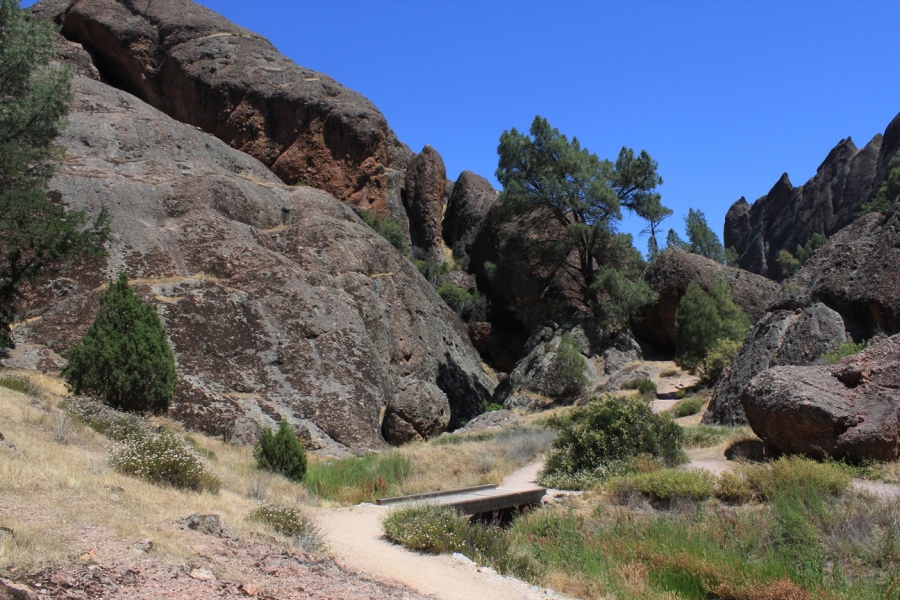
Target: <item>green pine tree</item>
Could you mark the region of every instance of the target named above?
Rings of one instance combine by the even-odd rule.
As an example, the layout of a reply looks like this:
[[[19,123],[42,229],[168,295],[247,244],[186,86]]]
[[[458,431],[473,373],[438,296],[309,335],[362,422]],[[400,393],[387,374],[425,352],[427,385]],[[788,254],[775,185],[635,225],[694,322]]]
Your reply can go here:
[[[707,293],[695,282],[691,282],[679,303],[675,317],[676,339],[676,349],[680,360],[685,367],[692,368],[698,367],[720,339],[726,339],[742,342],[752,324],[751,320],[741,308],[734,303],[728,281],[723,277],[716,277]]]
[[[48,266],[57,265],[77,253],[102,254],[102,242],[107,238],[106,215],[103,211],[88,231],[81,231],[86,218],[80,213],[65,213],[62,208],[48,200],[45,187],[62,154],[52,143],[64,121],[70,98],[70,75],[67,68],[51,64],[54,57],[52,32],[48,24],[32,21],[14,0],[0,0],[0,346],[11,346],[10,324],[15,320],[23,283],[36,279]]]
[[[305,451],[302,444],[292,429],[285,420],[281,420],[278,431],[273,434],[270,428],[264,427],[261,433],[259,441],[254,448],[254,456],[260,468],[281,474],[293,481],[302,481],[307,469],[307,461]]]
[[[100,307],[93,323],[86,332],[82,340],[67,352],[68,364],[62,373],[74,393],[94,396],[116,409],[128,411],[161,413],[169,408],[177,380],[173,353],[168,343],[166,333],[154,308],[141,300],[130,287],[125,273],[121,272],[116,281],[111,281],[108,288],[100,297]]]

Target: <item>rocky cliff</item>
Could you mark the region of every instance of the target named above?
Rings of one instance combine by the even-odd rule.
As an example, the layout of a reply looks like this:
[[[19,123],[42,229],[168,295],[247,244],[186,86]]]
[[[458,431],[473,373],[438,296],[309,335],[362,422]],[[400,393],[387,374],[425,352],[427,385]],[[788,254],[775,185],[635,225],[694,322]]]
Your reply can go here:
[[[369,449],[426,436],[460,424],[480,412],[492,389],[462,324],[409,262],[360,220],[348,206],[321,189],[287,186],[259,161],[190,126],[175,121],[130,94],[88,78],[76,77],[70,122],[59,141],[67,149],[63,165],[50,184],[51,195],[71,208],[95,214],[104,206],[110,213],[114,240],[105,264],[79,263],[33,292],[29,320],[14,331],[19,340],[64,353],[90,324],[105,280],[125,268],[140,294],[156,306],[174,346],[180,378],[171,414],[191,427],[237,439],[254,440],[259,425],[286,419],[306,437],[307,445],[336,451]]]
[[[900,146],[900,114],[887,127],[883,135],[877,135],[860,150],[850,138],[840,141],[818,168],[816,174],[803,185],[795,188],[785,172],[769,192],[751,205],[743,197],[734,203],[726,214],[724,232],[724,246],[736,248],[739,256],[738,265],[743,269],[772,278],[781,278],[776,261],[779,250],[786,249],[793,253],[798,244],[804,244],[817,232],[830,237],[855,220],[863,203],[872,198],[885,178],[888,164]]]

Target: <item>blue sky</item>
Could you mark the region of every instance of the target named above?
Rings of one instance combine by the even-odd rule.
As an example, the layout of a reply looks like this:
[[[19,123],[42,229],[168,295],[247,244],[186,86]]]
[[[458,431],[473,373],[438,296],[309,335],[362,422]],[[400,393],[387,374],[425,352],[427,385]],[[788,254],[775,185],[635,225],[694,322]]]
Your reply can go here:
[[[900,34],[900,2],[775,1],[647,1],[585,2],[391,0],[369,1],[201,0],[201,4],[264,36],[298,64],[325,73],[369,98],[384,114],[399,138],[416,151],[429,143],[441,153],[451,180],[466,168],[495,181],[497,139],[505,129],[527,130],[536,113],[601,157],[614,158],[623,145],[648,151],[660,164],[663,203],[675,211],[664,225],[682,231],[687,208],[700,208],[720,237],[726,209],[742,195],[751,201],[766,193],[785,170],[796,186],[811,178],[831,147],[849,135],[861,148],[900,111]],[[625,221],[621,229],[637,233],[642,225]],[[646,237],[635,241],[644,250]]]

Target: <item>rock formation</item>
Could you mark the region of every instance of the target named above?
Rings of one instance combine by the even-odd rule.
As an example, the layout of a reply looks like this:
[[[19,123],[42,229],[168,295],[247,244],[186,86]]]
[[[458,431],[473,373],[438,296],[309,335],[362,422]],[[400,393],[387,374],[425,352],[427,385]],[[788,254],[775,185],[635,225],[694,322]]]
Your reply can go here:
[[[498,194],[488,180],[470,171],[463,171],[453,186],[447,205],[443,226],[443,238],[447,245],[453,249],[453,254],[457,259],[469,255],[472,246],[484,227],[486,219],[491,209],[498,202]]]
[[[669,351],[675,349],[675,314],[681,298],[693,280],[707,291],[717,276],[724,276],[729,282],[735,302],[754,320],[762,317],[771,301],[777,294],[779,287],[775,282],[740,269],[728,267],[697,254],[690,253],[675,247],[670,247],[658,254],[645,271],[644,278],[653,290],[659,294],[658,301],[645,309],[632,325],[637,338],[651,344],[658,350]]]
[[[435,149],[427,145],[410,162],[406,175],[404,200],[409,217],[411,242],[413,246],[421,248],[430,259],[442,260],[442,247],[441,224],[443,217],[445,188],[446,188],[446,170],[442,159]]]
[[[287,418],[312,446],[337,451],[383,448],[383,432],[391,442],[424,437],[463,423],[483,410],[492,388],[463,325],[411,263],[359,219],[350,208],[323,190],[285,185],[260,162],[191,127],[171,119],[130,94],[89,79],[76,77],[70,122],[59,141],[67,151],[61,168],[50,184],[51,195],[71,208],[95,215],[104,206],[110,213],[114,240],[105,264],[80,262],[33,292],[30,319],[14,332],[21,342],[42,344],[61,354],[73,344],[92,321],[102,285],[118,270],[126,269],[138,293],[156,305],[174,347],[180,379],[171,415],[191,428],[246,441],[254,440],[259,426]]]
[[[267,40],[188,0],[155,0],[141,3],[130,0],[44,0],[31,9],[38,17],[56,22],[65,38],[85,46],[105,81],[134,95],[180,121],[199,127],[230,145],[259,159],[286,183],[313,185],[361,208],[396,217],[401,210],[402,172],[412,153],[396,139],[382,114],[365,98],[323,74],[299,66],[280,54]]]
[[[829,239],[825,246],[819,249],[795,277],[793,281],[807,292],[813,300],[822,302],[841,314],[850,332],[858,339],[866,339],[877,333],[892,334],[900,332],[900,224],[900,204],[895,204],[893,214],[889,219],[876,212],[859,219]]]
[[[740,403],[741,392],[754,377],[771,367],[783,365],[810,365],[827,353],[834,350],[846,340],[843,321],[840,315],[820,303],[806,308],[794,310],[780,310],[769,313],[759,320],[748,335],[738,354],[716,384],[712,399],[702,421],[706,424],[731,425],[745,425],[747,421]]]
[[[774,278],[781,277],[776,261],[779,250],[786,249],[794,254],[797,245],[806,243],[814,233],[821,233],[829,237],[855,220],[863,203],[872,198],[885,178],[888,164],[900,146],[900,114],[888,126],[883,134],[876,135],[863,149],[858,149],[850,138],[843,140],[830,152],[813,177],[800,187],[793,187],[786,172],[767,194],[751,205],[743,198],[734,203],[725,217],[724,247],[734,247],[739,254],[738,266],[754,273]]]
[[[782,366],[769,369],[752,380],[740,396],[749,424],[770,449],[790,453],[800,453],[819,458],[827,456],[854,461],[869,460],[896,460],[900,455],[900,342],[900,336],[894,336],[871,346],[860,354],[848,357],[831,366]]]

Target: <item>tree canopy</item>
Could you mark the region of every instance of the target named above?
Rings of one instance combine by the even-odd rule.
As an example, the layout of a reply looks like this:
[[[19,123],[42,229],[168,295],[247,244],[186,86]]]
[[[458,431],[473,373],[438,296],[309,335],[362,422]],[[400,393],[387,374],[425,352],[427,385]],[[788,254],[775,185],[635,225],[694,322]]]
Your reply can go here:
[[[103,212],[89,229],[82,231],[85,219],[81,213],[68,213],[49,200],[44,189],[62,153],[52,145],[66,116],[70,97],[70,75],[67,67],[51,64],[54,57],[52,33],[48,25],[34,21],[12,0],[0,0],[0,346],[11,346],[10,324],[14,321],[24,282],[35,280],[48,265],[58,264],[78,252],[101,252],[99,244],[106,238],[106,216]]]
[[[502,133],[498,149],[499,165],[496,174],[503,188],[500,204],[526,238],[526,243],[517,245],[517,250],[527,252],[550,273],[562,269],[576,284],[582,300],[596,312],[601,285],[611,283],[610,277],[599,278],[601,270],[608,267],[627,268],[642,260],[631,244],[631,237],[615,232],[624,208],[648,220],[655,231],[658,224],[670,211],[661,205],[657,186],[663,182],[657,171],[657,164],[644,150],[638,154],[623,146],[615,162],[600,158],[581,146],[577,138],[568,139],[542,117],[536,116],[527,135],[513,129]],[[621,290],[621,285],[607,285]]]
[[[726,263],[726,252],[720,240],[713,230],[709,227],[703,212],[699,210],[689,209],[688,215],[684,218],[687,242],[683,241],[673,229],[669,230],[667,237],[667,246],[676,246],[693,253],[701,255],[720,263]]]

